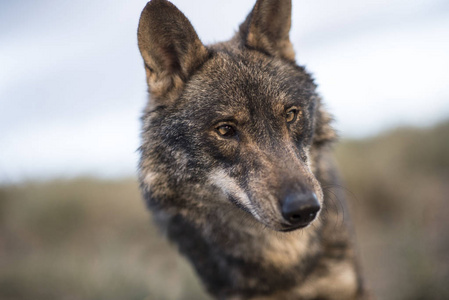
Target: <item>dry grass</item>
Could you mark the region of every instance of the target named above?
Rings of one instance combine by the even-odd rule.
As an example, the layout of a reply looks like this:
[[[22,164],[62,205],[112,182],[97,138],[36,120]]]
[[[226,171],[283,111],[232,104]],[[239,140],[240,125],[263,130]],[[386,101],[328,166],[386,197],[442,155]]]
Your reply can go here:
[[[128,180],[116,182],[107,182],[90,179],[79,179],[72,181],[59,181],[37,184],[30,183],[19,186],[6,187],[0,190],[0,299],[182,299],[206,299],[199,284],[190,267],[165,240],[161,238],[152,224],[142,201],[135,180]]]
[[[82,179],[41,183],[28,183],[0,188],[0,299],[158,299],[207,299],[189,264],[177,254],[176,249],[159,236],[141,199],[135,180],[107,181],[86,178]],[[360,141],[344,141],[337,149],[337,157],[346,180],[345,187],[352,192],[350,199],[364,266],[368,281],[379,299],[449,299],[449,236],[447,232],[449,221],[446,215],[449,210],[449,122],[436,128],[424,130],[402,129],[373,139]]]
[[[449,227],[449,218],[445,217],[449,209],[449,122],[430,129],[399,129],[373,139],[358,141],[345,141],[337,149],[337,157],[346,181],[345,185],[352,193],[349,198],[353,208],[356,229],[366,273],[373,289],[380,299],[449,299],[449,236],[446,231]]]

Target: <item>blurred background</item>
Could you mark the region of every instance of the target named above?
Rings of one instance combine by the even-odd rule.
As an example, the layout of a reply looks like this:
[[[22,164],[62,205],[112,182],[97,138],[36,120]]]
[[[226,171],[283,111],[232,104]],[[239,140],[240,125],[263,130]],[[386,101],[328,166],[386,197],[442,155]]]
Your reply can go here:
[[[140,13],[147,1],[82,1],[0,1],[0,299],[208,299],[190,266],[155,229],[140,197],[135,175],[138,156],[140,114],[147,100],[144,68],[137,47],[136,31]],[[344,177],[367,282],[378,299],[449,299],[449,217],[449,42],[449,0],[340,0],[294,0],[291,39],[295,47],[298,62],[313,73],[326,104],[335,117],[335,126],[343,139],[336,149],[336,156]],[[251,9],[256,0],[172,0],[191,21],[205,44],[230,38]]]

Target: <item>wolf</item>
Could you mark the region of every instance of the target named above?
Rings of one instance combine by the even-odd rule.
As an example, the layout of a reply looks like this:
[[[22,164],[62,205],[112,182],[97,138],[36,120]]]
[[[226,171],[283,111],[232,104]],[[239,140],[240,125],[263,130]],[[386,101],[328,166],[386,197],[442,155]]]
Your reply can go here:
[[[341,221],[343,198],[341,192],[329,189],[339,184],[338,173],[333,163],[331,149],[337,137],[331,125],[332,118],[326,111],[310,74],[295,62],[295,54],[289,36],[292,4],[290,0],[258,0],[234,37],[228,41],[206,46],[202,43],[188,19],[171,3],[165,0],[152,0],[143,8],[138,27],[138,46],[143,59],[150,98],[143,113],[140,154],[139,177],[142,194],[156,221],[168,237],[191,262],[209,293],[218,299],[367,299],[348,220]]]

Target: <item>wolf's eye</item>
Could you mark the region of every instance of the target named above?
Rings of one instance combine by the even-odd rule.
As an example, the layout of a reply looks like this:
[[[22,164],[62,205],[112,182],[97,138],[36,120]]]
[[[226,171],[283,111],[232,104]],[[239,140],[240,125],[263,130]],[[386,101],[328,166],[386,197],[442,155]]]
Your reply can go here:
[[[234,127],[230,125],[224,124],[226,125],[221,125],[216,128],[217,133],[221,136],[226,137],[231,137],[235,135],[236,133],[236,131]]]
[[[286,112],[285,118],[287,123],[294,123],[292,122],[296,121],[299,109],[295,107],[290,107]]]

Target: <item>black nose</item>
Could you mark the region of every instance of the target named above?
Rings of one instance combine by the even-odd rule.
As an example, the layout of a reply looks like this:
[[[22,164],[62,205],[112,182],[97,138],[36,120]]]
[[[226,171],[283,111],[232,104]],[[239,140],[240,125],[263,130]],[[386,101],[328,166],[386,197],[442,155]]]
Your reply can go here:
[[[320,205],[317,198],[316,194],[312,192],[305,193],[301,193],[289,194],[284,200],[282,204],[282,215],[287,222],[291,225],[297,227],[303,227],[307,225],[314,220],[317,214],[320,209]]]

